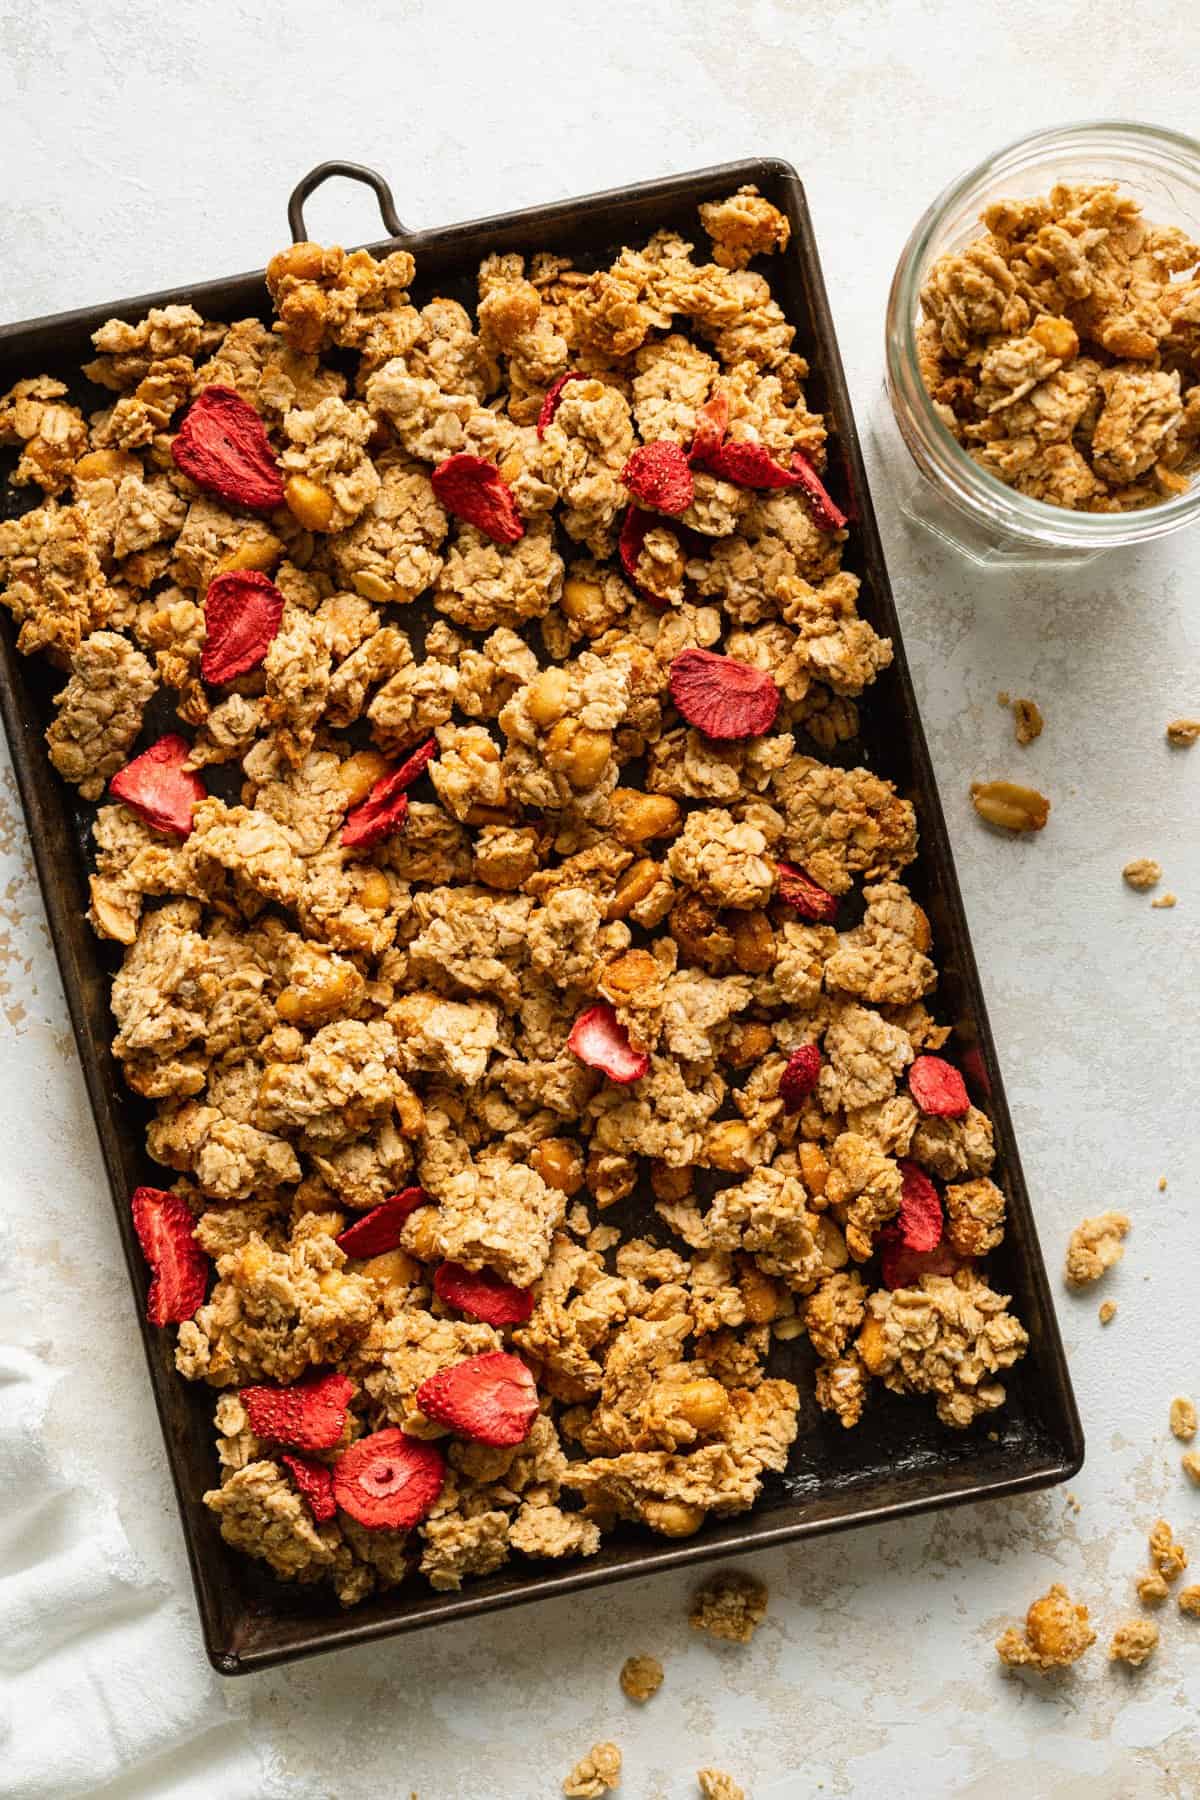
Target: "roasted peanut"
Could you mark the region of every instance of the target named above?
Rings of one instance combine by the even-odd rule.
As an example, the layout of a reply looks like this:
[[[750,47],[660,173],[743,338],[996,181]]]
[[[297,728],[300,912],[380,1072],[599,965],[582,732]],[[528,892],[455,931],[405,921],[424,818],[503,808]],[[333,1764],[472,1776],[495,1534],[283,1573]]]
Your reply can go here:
[[[885,1336],[882,1324],[873,1313],[868,1312],[857,1338],[857,1349],[860,1358],[868,1372],[873,1375],[881,1375],[888,1360]]]
[[[645,989],[659,984],[662,979],[662,968],[650,953],[641,949],[631,949],[624,952],[599,970],[597,985],[601,993],[618,1006]]]
[[[638,790],[617,787],[609,798],[612,808],[611,834],[626,848],[635,849],[655,838],[673,836],[682,826],[682,814],[677,801],[670,796],[645,794]]]
[[[348,809],[361,803],[375,784],[389,769],[389,762],[379,751],[364,748],[353,753],[340,764],[337,773],[338,784],[344,793]]]
[[[271,258],[267,272],[269,282],[274,286],[286,277],[305,281],[318,279],[324,271],[326,251],[322,245],[309,241],[300,241],[279,252]]]
[[[281,541],[270,532],[250,532],[218,560],[214,573],[219,574],[241,570],[266,572],[273,568],[283,553],[284,547]]]
[[[375,604],[384,604],[399,596],[400,589],[395,584],[389,583],[377,574],[369,571],[358,571],[352,578],[354,590],[362,597]]]
[[[577,1146],[569,1140],[560,1138],[546,1138],[535,1146],[529,1157],[529,1164],[547,1185],[572,1197],[582,1187],[584,1179],[583,1159]]]
[[[580,577],[569,577],[564,581],[560,604],[563,612],[575,622],[581,622],[597,614],[603,603],[603,589],[599,583]]]
[[[530,717],[538,727],[544,730],[558,722],[567,709],[570,687],[568,676],[561,668],[552,667],[545,670],[535,678],[530,685],[526,699],[526,707]]]
[[[782,1307],[782,1296],[779,1284],[766,1274],[749,1258],[741,1258],[738,1267],[738,1283],[749,1320],[755,1324],[769,1323],[777,1317]]]
[[[129,474],[141,473],[141,463],[135,455],[115,449],[107,448],[90,451],[81,456],[74,464],[73,475],[76,482],[89,482],[105,478],[119,481]]]
[[[402,1247],[423,1263],[440,1257],[436,1205],[418,1207],[405,1221],[402,1232]]]
[[[327,529],[334,512],[334,497],[328,490],[303,475],[294,475],[285,483],[284,494],[287,506],[299,523],[308,530],[319,532]]]
[[[586,1184],[598,1207],[602,1210],[628,1197],[637,1182],[637,1162],[635,1158],[593,1150],[589,1155],[585,1167]]]
[[[397,1092],[393,1108],[401,1135],[407,1138],[416,1138],[421,1136],[425,1129],[425,1116],[423,1104],[417,1093],[405,1084]]]
[[[804,1183],[810,1195],[818,1198],[824,1196],[830,1170],[828,1159],[824,1150],[818,1145],[804,1140],[798,1147],[797,1154]]]
[[[689,1166],[674,1167],[656,1159],[652,1164],[650,1176],[652,1190],[657,1200],[668,1202],[677,1202],[686,1199],[692,1190],[692,1172]]]
[[[361,994],[362,978],[349,962],[327,960],[327,968],[324,972],[305,971],[307,979],[284,988],[276,1000],[276,1011],[280,1019],[289,1024],[310,1024],[344,1014],[351,1002]]]
[[[726,1038],[721,1053],[721,1059],[735,1069],[749,1068],[761,1060],[771,1051],[774,1040],[771,1028],[764,1023],[749,1022],[734,1025],[730,1033]]]
[[[710,1126],[706,1135],[702,1160],[704,1164],[730,1172],[745,1172],[754,1168],[758,1161],[753,1135],[749,1126],[743,1120],[724,1120]]]
[[[718,1430],[729,1415],[729,1396],[721,1383],[711,1378],[696,1379],[670,1384],[668,1404],[673,1415],[683,1419],[697,1432],[706,1433]]]
[[[1031,328],[1030,333],[1050,355],[1066,362],[1071,361],[1078,353],[1080,345],[1078,334],[1067,318],[1046,314],[1038,318]]]
[[[562,774],[576,791],[587,791],[594,787],[601,778],[611,755],[612,743],[611,733],[582,726],[573,719],[561,719],[551,729],[546,739],[544,756],[547,766]]]
[[[369,911],[386,911],[391,901],[391,888],[386,874],[380,869],[369,869],[363,876],[359,887],[358,894],[361,905]]]
[[[676,1501],[660,1500],[648,1500],[642,1503],[641,1516],[649,1527],[662,1535],[673,1538],[682,1538],[695,1534],[705,1522],[706,1511],[700,1507]]]
[[[1051,802],[1037,790],[1004,780],[971,783],[970,793],[976,811],[987,823],[1016,833],[1041,830],[1047,824]]]
[[[625,918],[634,907],[646,899],[661,878],[661,866],[650,859],[644,859],[633,864],[620,878],[605,913],[606,922]]]
[[[732,915],[732,930],[735,963],[738,969],[745,973],[755,974],[768,972],[774,965],[776,958],[775,940],[767,914],[762,911],[738,911]]]
[[[396,1248],[365,1260],[356,1272],[377,1288],[400,1287],[407,1289],[415,1282],[419,1273],[419,1267],[416,1261],[403,1250]]]
[[[675,941],[684,960],[697,964],[712,974],[725,973],[733,962],[734,942],[732,932],[722,923],[720,914],[689,890],[674,903],[668,918],[668,930]]]
[[[511,824],[513,813],[506,807],[476,804],[469,807],[465,815],[464,822],[473,827]]]

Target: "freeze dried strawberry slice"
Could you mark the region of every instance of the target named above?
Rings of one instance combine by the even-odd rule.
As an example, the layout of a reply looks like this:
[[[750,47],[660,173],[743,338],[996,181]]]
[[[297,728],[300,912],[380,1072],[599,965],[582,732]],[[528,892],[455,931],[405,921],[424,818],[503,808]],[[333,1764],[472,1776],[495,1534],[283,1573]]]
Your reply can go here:
[[[637,575],[638,564],[647,533],[654,523],[654,516],[632,505],[625,511],[618,542],[618,550],[621,563],[627,578],[643,598],[650,598],[639,585]]]
[[[621,479],[638,506],[676,517],[686,511],[694,498],[694,481],[686,453],[679,444],[666,440],[658,440],[636,448],[622,469]]]
[[[150,1323],[159,1325],[190,1320],[204,1300],[210,1261],[195,1240],[193,1215],[184,1200],[174,1193],[141,1185],[131,1196],[132,1219],[141,1248],[153,1275],[148,1291],[146,1316]]]
[[[192,830],[192,818],[195,807],[207,794],[200,776],[183,768],[191,747],[179,734],[167,734],[112,776],[108,793],[125,804],[154,829],[186,838]]]
[[[539,440],[543,439],[546,429],[552,421],[558,409],[563,391],[570,382],[587,378],[582,372],[568,371],[556,379],[547,390],[541,405],[537,421],[536,432]]]
[[[456,1262],[448,1261],[439,1265],[433,1276],[434,1291],[444,1302],[497,1328],[523,1323],[530,1318],[534,1306],[532,1289],[518,1287],[505,1281],[489,1269],[471,1270]]]
[[[769,673],[735,658],[695,647],[682,652],[671,662],[669,680],[672,701],[685,720],[713,740],[743,739],[764,734],[775,724],[781,696]]]
[[[431,479],[436,497],[448,511],[479,529],[495,542],[513,544],[524,536],[524,527],[514,495],[493,463],[468,453],[459,453],[448,458],[434,469]]]
[[[437,741],[431,738],[410,755],[398,768],[379,779],[362,802],[346,815],[340,840],[345,847],[370,848],[402,828],[407,818],[408,802],[405,790],[416,781],[437,753]]]
[[[391,1197],[358,1219],[336,1237],[335,1242],[349,1258],[364,1259],[385,1253],[399,1246],[403,1226],[409,1215],[428,1200],[425,1191],[421,1186],[412,1186]]]
[[[888,1225],[879,1234],[877,1241],[881,1254],[881,1274],[884,1285],[890,1290],[918,1285],[921,1275],[953,1275],[971,1260],[960,1257],[944,1238],[932,1251],[916,1251],[906,1246],[900,1226]]]
[[[416,1403],[427,1416],[476,1441],[498,1446],[513,1446],[523,1441],[538,1410],[537,1389],[531,1372],[519,1358],[505,1351],[480,1354],[443,1369],[422,1383],[416,1392]]]
[[[813,880],[802,868],[781,861],[776,864],[777,878],[776,897],[793,908],[805,921],[816,923],[829,923],[835,920],[838,912],[838,899]]]
[[[697,410],[695,431],[690,451],[690,461],[704,466],[719,451],[727,430],[730,412],[728,393],[723,389],[719,389]]]
[[[727,440],[704,456],[701,465],[709,472],[740,487],[758,489],[781,489],[799,485],[800,478],[776,460],[767,447],[753,440]]]
[[[567,1040],[567,1046],[582,1062],[603,1072],[610,1080],[622,1084],[632,1083],[645,1075],[650,1065],[649,1053],[633,1051],[624,1027],[620,1023],[612,1005],[603,1001],[577,1016]]]
[[[332,1471],[324,1464],[296,1454],[283,1453],[279,1459],[288,1469],[297,1488],[307,1503],[316,1523],[330,1522],[337,1512]]]
[[[231,571],[215,576],[206,590],[204,605],[206,635],[201,660],[201,674],[206,683],[222,684],[260,665],[279,628],[284,607],[284,595],[266,575],[256,571]]]
[[[908,1081],[912,1096],[924,1114],[941,1117],[962,1117],[969,1111],[970,1101],[962,1075],[954,1066],[942,1058],[931,1054],[922,1054],[915,1059],[909,1071]]]
[[[791,460],[791,471],[807,496],[814,521],[821,530],[834,531],[844,528],[848,522],[848,516],[840,509],[826,490],[810,460],[803,452],[794,451]]]
[[[367,1529],[406,1530],[428,1515],[439,1496],[445,1479],[445,1460],[435,1445],[406,1436],[399,1428],[387,1428],[358,1440],[345,1451],[333,1467],[333,1486],[336,1505]]]
[[[327,1449],[338,1443],[344,1429],[347,1409],[354,1392],[354,1384],[347,1376],[331,1373],[286,1387],[248,1386],[239,1391],[251,1428],[257,1436],[305,1450]]]
[[[822,1060],[819,1048],[814,1042],[800,1046],[791,1052],[785,1069],[780,1078],[778,1089],[779,1097],[783,1100],[785,1113],[791,1114],[799,1111],[804,1100],[816,1087]]]
[[[912,1251],[927,1252],[934,1250],[941,1241],[943,1230],[943,1211],[937,1188],[927,1174],[916,1163],[902,1158],[898,1165],[902,1173],[902,1192],[897,1224],[904,1246]]]
[[[203,489],[231,504],[255,510],[269,510],[283,505],[284,489],[277,462],[260,415],[232,388],[215,384],[203,390],[189,409],[170,447],[175,464]]]

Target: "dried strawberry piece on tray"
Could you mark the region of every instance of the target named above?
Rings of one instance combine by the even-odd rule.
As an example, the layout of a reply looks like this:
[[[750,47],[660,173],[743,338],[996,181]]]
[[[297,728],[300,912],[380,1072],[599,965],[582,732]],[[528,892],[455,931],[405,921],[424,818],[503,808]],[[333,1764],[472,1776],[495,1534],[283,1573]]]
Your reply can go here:
[[[901,1159],[898,1164],[902,1174],[902,1191],[897,1224],[904,1246],[912,1251],[927,1252],[934,1250],[942,1239],[944,1221],[941,1201],[936,1187],[928,1175],[913,1160]]]
[[[187,741],[180,734],[167,734],[111,777],[109,793],[125,804],[154,829],[186,838],[191,833],[194,808],[207,796],[200,776],[182,767],[192,750]]]
[[[448,511],[477,528],[494,541],[507,544],[516,543],[524,536],[524,527],[515,497],[494,464],[483,458],[467,453],[458,453],[445,460],[433,470],[431,480],[436,497]]]
[[[803,452],[794,451],[791,460],[791,469],[809,502],[814,521],[820,529],[828,531],[840,530],[848,524],[848,516],[833,500],[824,486],[810,460]]]
[[[221,684],[257,667],[262,662],[280,626],[285,602],[283,593],[266,575],[250,569],[217,574],[209,584],[204,598],[205,642],[201,659],[201,676],[210,684]]]
[[[344,847],[370,848],[402,828],[407,818],[408,804],[406,791],[419,777],[437,754],[436,740],[430,739],[406,759],[398,768],[379,778],[363,801],[346,815],[340,840]]]
[[[210,1261],[195,1239],[193,1216],[185,1201],[175,1193],[140,1185],[131,1196],[132,1219],[142,1252],[153,1273],[147,1296],[146,1318],[153,1324],[181,1323],[192,1318],[204,1300]]]
[[[433,1290],[445,1303],[471,1315],[496,1328],[523,1323],[531,1316],[534,1305],[533,1289],[516,1287],[487,1268],[472,1270],[452,1260],[440,1264],[433,1274]]]
[[[175,464],[200,487],[230,504],[260,511],[282,506],[285,488],[261,417],[234,389],[216,384],[203,390],[189,409],[170,447]]]
[[[337,1511],[332,1471],[323,1463],[292,1453],[283,1453],[279,1459],[288,1469],[298,1490],[306,1501],[316,1523],[326,1523],[333,1519]]]
[[[582,371],[568,371],[556,378],[547,390],[539,410],[536,428],[536,433],[539,440],[543,438],[547,428],[552,421],[558,409],[564,389],[570,382],[588,378]]]
[[[285,1387],[259,1385],[240,1389],[240,1397],[246,1410],[250,1426],[257,1436],[305,1450],[327,1449],[337,1444],[343,1434],[349,1402],[354,1392],[354,1383],[347,1377],[336,1372]]]
[[[789,1054],[787,1064],[779,1080],[778,1093],[784,1104],[785,1113],[791,1114],[799,1111],[803,1101],[816,1087],[822,1061],[820,1050],[817,1044],[809,1043],[798,1047]]]
[[[333,1469],[334,1496],[338,1507],[367,1529],[406,1530],[428,1515],[439,1496],[445,1479],[445,1460],[435,1445],[412,1438],[395,1427],[378,1431],[355,1442],[339,1458]]]
[[[689,456],[693,463],[704,465],[719,451],[728,427],[730,407],[728,393],[723,389],[719,389],[697,410],[695,430]]]
[[[582,1062],[601,1071],[611,1080],[620,1084],[632,1083],[645,1075],[650,1065],[650,1054],[633,1049],[612,1005],[606,1002],[601,1002],[577,1016],[567,1040],[567,1046]]]
[[[658,440],[636,448],[622,468],[621,479],[638,506],[673,516],[685,513],[694,498],[694,481],[687,455],[680,444],[667,440]]]
[[[427,1196],[422,1186],[412,1186],[392,1196],[359,1218],[336,1237],[335,1242],[349,1258],[366,1259],[388,1252],[399,1245],[404,1224],[411,1213],[426,1202]]]
[[[880,1232],[877,1241],[881,1254],[881,1272],[883,1283],[889,1290],[918,1285],[922,1275],[953,1275],[970,1261],[959,1256],[945,1238],[931,1251],[915,1251],[905,1244],[901,1228],[891,1223]]]
[[[924,1053],[915,1059],[909,1071],[908,1081],[911,1095],[923,1113],[938,1117],[962,1117],[969,1111],[970,1102],[964,1080],[959,1070],[943,1058]]]
[[[831,923],[837,918],[838,898],[816,883],[802,868],[780,860],[776,865],[777,876],[776,897],[790,906],[806,921],[814,923]]]
[[[524,1440],[538,1410],[537,1388],[531,1372],[519,1358],[507,1352],[492,1352],[466,1359],[441,1370],[417,1387],[416,1404],[429,1417],[478,1442],[501,1446],[516,1445]]]
[[[669,684],[672,701],[685,720],[712,740],[733,740],[762,735],[774,726],[780,703],[780,692],[768,672],[733,657],[694,647],[676,656],[670,665]]]
[[[779,489],[799,485],[799,478],[777,460],[766,446],[750,440],[728,440],[705,456],[702,465],[708,472],[737,486],[756,489]]]

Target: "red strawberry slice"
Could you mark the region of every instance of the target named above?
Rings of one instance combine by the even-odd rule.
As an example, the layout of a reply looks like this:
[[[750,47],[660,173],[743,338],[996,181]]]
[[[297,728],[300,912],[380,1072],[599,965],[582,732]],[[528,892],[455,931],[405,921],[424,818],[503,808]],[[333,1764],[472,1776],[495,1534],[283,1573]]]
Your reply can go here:
[[[524,527],[514,495],[494,464],[481,457],[459,452],[434,468],[431,480],[436,497],[448,511],[474,526],[496,542],[510,544],[520,541],[524,534]]]
[[[639,584],[637,574],[638,565],[647,533],[656,523],[654,515],[631,505],[624,515],[618,542],[619,557],[628,581],[642,600],[660,612],[668,611],[668,604]]]
[[[291,1453],[283,1453],[279,1459],[288,1469],[297,1488],[308,1504],[314,1520],[318,1523],[330,1522],[337,1512],[332,1471],[325,1464]]]
[[[193,1215],[183,1199],[172,1192],[141,1185],[131,1196],[132,1219],[141,1248],[153,1275],[148,1291],[146,1317],[151,1324],[159,1325],[190,1320],[204,1301],[210,1261],[195,1239]]]
[[[360,1524],[369,1529],[406,1530],[428,1515],[439,1496],[445,1479],[445,1460],[435,1445],[407,1437],[399,1428],[386,1428],[357,1441],[346,1450],[334,1465],[333,1483],[336,1505]]]
[[[407,789],[416,781],[437,754],[437,742],[431,738],[416,750],[396,769],[379,778],[363,801],[346,815],[340,840],[345,847],[370,848],[399,830],[406,821],[408,810]]]
[[[684,514],[694,498],[694,481],[686,453],[678,443],[660,439],[635,449],[622,470],[621,478],[638,506],[673,516]]]
[[[970,1101],[963,1078],[959,1070],[942,1058],[931,1054],[922,1054],[915,1059],[909,1071],[908,1081],[912,1096],[924,1114],[940,1117],[962,1117],[969,1111]]]
[[[532,1289],[518,1287],[504,1280],[489,1269],[471,1270],[456,1262],[448,1261],[439,1265],[433,1276],[434,1291],[444,1302],[497,1328],[523,1323],[531,1316],[535,1304]]]
[[[832,923],[837,917],[838,899],[817,883],[800,867],[781,861],[776,864],[777,878],[776,897],[791,907],[806,921],[816,923]]]
[[[728,392],[720,388],[697,410],[695,431],[689,455],[693,463],[704,465],[713,457],[720,448],[727,430],[730,410]]]
[[[742,739],[764,734],[775,724],[781,696],[769,673],[739,659],[694,647],[677,655],[670,664],[669,685],[673,704],[687,721],[712,740]]]
[[[201,675],[210,684],[221,684],[260,665],[280,627],[285,602],[283,594],[265,574],[250,570],[236,570],[217,575],[208,585],[204,601],[206,635],[201,660]]]
[[[167,734],[114,774],[109,783],[109,794],[125,804],[155,830],[185,838],[191,833],[194,808],[207,796],[200,776],[182,767],[192,748],[180,734]]]
[[[567,1040],[567,1046],[582,1062],[603,1072],[610,1080],[622,1084],[633,1082],[645,1075],[650,1065],[649,1053],[634,1051],[611,1003],[602,1002],[580,1014],[574,1023]]]
[[[385,1253],[399,1246],[404,1223],[412,1212],[425,1203],[428,1197],[421,1186],[412,1186],[391,1197],[359,1218],[336,1237],[335,1242],[349,1258],[364,1259]]]
[[[819,1047],[813,1042],[798,1047],[789,1054],[787,1065],[779,1081],[778,1093],[784,1104],[785,1113],[792,1114],[799,1111],[804,1100],[816,1087],[822,1061]]]
[[[536,431],[539,441],[543,438],[547,427],[552,421],[558,409],[564,389],[570,382],[587,378],[583,372],[568,371],[556,379],[547,390],[541,405],[537,422]]]
[[[510,1446],[523,1442],[538,1411],[537,1389],[531,1372],[519,1358],[507,1352],[492,1352],[472,1357],[443,1369],[422,1383],[415,1396],[418,1407],[429,1417],[447,1425],[459,1435],[496,1446]]]
[[[339,1442],[344,1429],[347,1410],[355,1386],[347,1376],[331,1373],[286,1387],[251,1386],[240,1389],[240,1397],[246,1409],[251,1428],[257,1436],[305,1450],[329,1449]]]
[[[174,462],[199,486],[231,504],[254,510],[271,510],[284,504],[284,489],[277,462],[260,416],[233,388],[214,384],[203,390],[189,409],[170,447]]]
[[[799,485],[799,478],[786,467],[780,464],[763,444],[744,439],[726,441],[705,456],[703,466],[711,473],[740,487],[758,489],[780,489]]]
[[[933,1251],[941,1241],[943,1230],[943,1211],[937,1188],[927,1174],[916,1163],[902,1158],[898,1163],[902,1173],[902,1193],[897,1224],[903,1244],[907,1249],[923,1253]]]
[[[945,1238],[931,1251],[923,1252],[910,1249],[905,1243],[899,1226],[890,1224],[880,1232],[877,1241],[881,1254],[881,1273],[884,1284],[888,1289],[917,1286],[922,1275],[952,1275],[971,1261],[956,1254]]]
[[[791,461],[791,471],[804,491],[815,523],[820,529],[828,531],[840,530],[848,524],[848,515],[840,509],[826,490],[810,460],[803,452],[794,451]]]

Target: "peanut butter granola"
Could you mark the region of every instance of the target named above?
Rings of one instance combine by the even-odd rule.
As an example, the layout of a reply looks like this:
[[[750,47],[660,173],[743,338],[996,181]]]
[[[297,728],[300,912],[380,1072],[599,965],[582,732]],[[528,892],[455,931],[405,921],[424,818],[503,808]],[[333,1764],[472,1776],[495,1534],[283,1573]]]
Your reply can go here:
[[[917,339],[921,374],[943,425],[982,468],[1030,498],[1065,508],[1108,513],[1147,507],[1184,493],[1200,462],[1200,249],[1180,228],[1147,222],[1134,198],[1111,183],[1057,185],[1044,197],[995,201],[982,211],[980,236],[932,265],[923,283]]]
[[[1010,1626],[997,1641],[995,1647],[1001,1661],[1011,1667],[1029,1666],[1041,1672],[1069,1666],[1077,1661],[1095,1641],[1096,1633],[1089,1623],[1088,1607],[1072,1602],[1066,1587],[1055,1582],[1047,1592],[1032,1603],[1028,1611],[1023,1632]]]
[[[33,376],[0,400],[20,515],[0,523],[0,589],[26,653],[44,650],[59,675],[48,753],[94,812],[89,920],[113,948],[114,1057],[148,1117],[149,1172],[131,1207],[151,1273],[147,1316],[177,1330],[177,1370],[212,1390],[216,1446],[207,1505],[224,1538],[287,1581],[329,1583],[344,1605],[411,1579],[446,1592],[511,1562],[591,1556],[617,1528],[683,1538],[751,1506],[788,1465],[805,1385],[826,1430],[848,1429],[892,1393],[918,1397],[954,1430],[997,1408],[1027,1336],[981,1266],[1006,1229],[990,1123],[945,1055],[930,921],[906,885],[918,848],[914,806],[858,754],[859,709],[893,652],[860,610],[846,518],[825,488],[826,424],[804,401],[808,368],[757,261],[788,244],[788,220],[751,188],[702,207],[712,260],[669,232],[589,273],[556,256],[490,256],[478,272],[478,305],[415,292],[413,258],[297,243],[268,266],[275,321],[208,322],[186,305],[104,325],[79,385]],[[1105,466],[1134,481],[1114,419],[1132,409],[1163,468],[1189,440],[1157,370],[1144,393],[1106,363],[1093,435]],[[762,1583],[733,1573],[701,1591],[692,1623],[744,1643],[766,1609]],[[619,1752],[597,1744],[563,1792],[599,1796],[619,1780]],[[662,1669],[640,1656],[621,1672],[626,1693],[647,1698]],[[1035,338],[1042,380],[1073,396],[1064,360]],[[1015,371],[994,361],[985,378],[1011,391]],[[1164,346],[1189,329],[1164,315]]]

